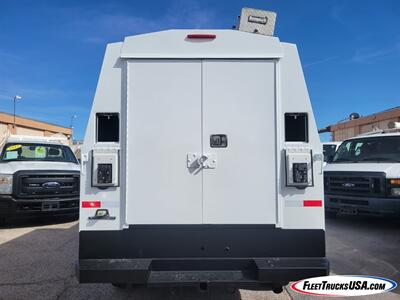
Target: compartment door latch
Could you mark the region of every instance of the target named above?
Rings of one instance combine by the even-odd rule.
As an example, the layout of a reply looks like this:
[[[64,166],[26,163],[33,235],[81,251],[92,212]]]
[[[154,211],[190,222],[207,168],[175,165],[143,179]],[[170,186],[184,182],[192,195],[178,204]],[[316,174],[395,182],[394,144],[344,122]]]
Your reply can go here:
[[[217,165],[217,155],[213,153],[202,154],[196,153],[188,153],[187,156],[187,168],[194,169],[215,169]]]

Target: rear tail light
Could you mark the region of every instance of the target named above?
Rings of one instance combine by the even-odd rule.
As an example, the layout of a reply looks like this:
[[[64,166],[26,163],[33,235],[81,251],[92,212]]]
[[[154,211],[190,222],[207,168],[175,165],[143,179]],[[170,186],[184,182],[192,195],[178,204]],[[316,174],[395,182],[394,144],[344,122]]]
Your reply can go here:
[[[304,200],[303,202],[303,206],[306,207],[322,207],[322,200]]]
[[[101,206],[101,202],[99,201],[82,201],[82,208],[100,208]]]
[[[215,39],[216,37],[216,35],[214,34],[188,34],[187,37],[189,39]]]

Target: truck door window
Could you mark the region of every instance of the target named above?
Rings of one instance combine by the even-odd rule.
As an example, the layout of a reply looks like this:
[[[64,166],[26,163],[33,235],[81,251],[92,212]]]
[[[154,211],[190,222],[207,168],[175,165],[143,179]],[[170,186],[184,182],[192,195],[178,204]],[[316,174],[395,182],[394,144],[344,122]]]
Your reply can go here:
[[[308,117],[306,113],[285,113],[285,142],[308,142]]]
[[[97,142],[119,142],[119,114],[117,113],[97,113]]]
[[[335,144],[329,145],[331,144],[325,144],[327,145],[323,145],[323,148],[324,162],[330,162],[328,161],[332,160],[336,150],[336,146]]]

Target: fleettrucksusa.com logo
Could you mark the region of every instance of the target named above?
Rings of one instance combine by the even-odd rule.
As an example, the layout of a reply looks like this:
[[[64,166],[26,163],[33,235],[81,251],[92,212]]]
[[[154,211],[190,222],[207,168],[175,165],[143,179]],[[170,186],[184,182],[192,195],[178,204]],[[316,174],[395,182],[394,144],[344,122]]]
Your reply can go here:
[[[328,276],[305,279],[296,282],[291,285],[292,289],[297,292],[308,295],[321,296],[360,296],[376,294],[387,292],[396,288],[397,284],[395,281],[384,278],[371,276],[353,275],[336,275],[332,276]]]

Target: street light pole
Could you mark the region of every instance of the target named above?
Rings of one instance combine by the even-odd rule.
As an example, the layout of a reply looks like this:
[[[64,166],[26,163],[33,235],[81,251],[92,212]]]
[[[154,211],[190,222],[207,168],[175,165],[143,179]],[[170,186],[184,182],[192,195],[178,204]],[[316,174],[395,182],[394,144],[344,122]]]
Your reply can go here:
[[[77,119],[78,116],[77,115],[73,115],[72,114],[70,123],[71,135],[71,140],[73,140],[73,129],[74,129],[73,125],[73,121],[76,119]]]
[[[17,95],[15,95],[13,101],[14,99],[14,104],[13,117],[14,121],[13,119],[13,128],[15,128],[16,122],[16,101],[21,100],[22,98],[21,96]]]

